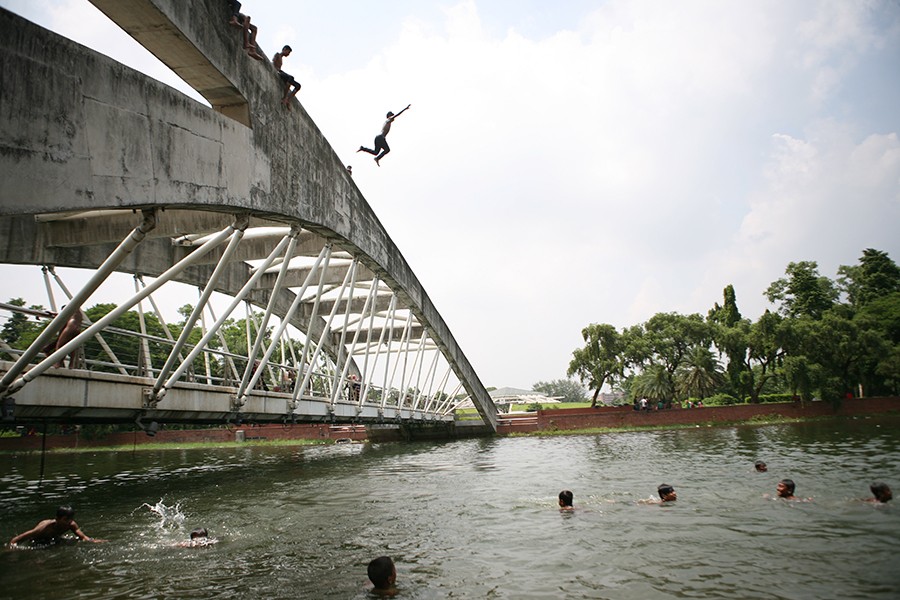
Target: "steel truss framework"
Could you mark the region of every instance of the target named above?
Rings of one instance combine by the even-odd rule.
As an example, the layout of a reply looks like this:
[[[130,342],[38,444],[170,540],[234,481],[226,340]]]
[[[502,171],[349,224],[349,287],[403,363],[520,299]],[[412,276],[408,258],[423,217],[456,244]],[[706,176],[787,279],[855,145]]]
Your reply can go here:
[[[29,386],[39,394],[74,381],[90,381],[96,395],[74,405],[63,396],[30,408],[29,401],[17,402],[14,411],[27,415],[73,420],[128,416],[135,419],[288,421],[330,419],[387,422],[404,419],[451,421],[462,386],[427,330],[391,289],[348,252],[298,226],[251,226],[247,216],[236,216],[231,224],[216,232],[199,231],[168,238],[165,243],[185,249],[185,255],[147,283],[144,273],[133,273],[135,293],[93,323],[83,312],[96,290],[155,231],[159,215],[156,210],[145,210],[140,223],[119,243],[81,289],[72,294],[52,265],[42,266],[51,312],[31,311],[6,304],[0,306],[9,315],[16,312],[48,320],[46,326],[27,348],[18,352],[6,345],[2,350],[10,360],[0,381],[0,392],[9,397],[26,399]],[[199,297],[175,338],[152,294],[193,281],[184,274],[205,260],[209,277],[198,287]],[[222,331],[239,315],[244,304],[246,354],[233,353]],[[87,220],[121,216],[107,211],[42,216],[39,221],[58,227],[77,218],[81,226]],[[116,341],[129,338],[140,347],[132,365],[122,361],[116,353]],[[222,284],[222,277],[238,261],[247,277],[237,289]],[[112,325],[129,310],[139,316],[140,332],[127,331]],[[83,318],[79,333],[56,343],[61,331],[77,313]],[[90,343],[99,345],[105,360],[79,360],[78,350]],[[217,315],[210,301],[215,291],[228,294],[229,305]],[[165,337],[148,334],[145,315],[150,312],[163,327]],[[57,310],[54,283],[66,297],[65,305]],[[55,369],[64,363],[69,356],[68,368]],[[115,398],[106,388],[115,385]],[[196,395],[205,396],[199,408]]]

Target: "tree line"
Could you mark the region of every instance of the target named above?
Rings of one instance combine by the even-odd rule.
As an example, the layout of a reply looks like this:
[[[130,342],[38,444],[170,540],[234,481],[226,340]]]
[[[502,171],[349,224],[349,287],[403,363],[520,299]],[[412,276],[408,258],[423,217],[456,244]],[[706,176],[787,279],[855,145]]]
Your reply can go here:
[[[790,262],[783,277],[773,282],[763,293],[772,305],[755,322],[741,315],[733,285],[725,286],[721,305],[716,301],[705,317],[701,314],[657,313],[646,322],[619,330],[610,324],[594,323],[581,330],[585,346],[575,349],[568,370],[569,377],[575,376],[593,392],[592,407],[604,385],[624,391],[628,399],[673,400],[703,399],[705,404],[758,403],[767,395],[778,394],[808,400],[815,398],[837,401],[849,395],[900,395],[900,269],[887,253],[872,248],[864,250],[856,265],[839,267],[835,280],[819,274],[816,261]]]

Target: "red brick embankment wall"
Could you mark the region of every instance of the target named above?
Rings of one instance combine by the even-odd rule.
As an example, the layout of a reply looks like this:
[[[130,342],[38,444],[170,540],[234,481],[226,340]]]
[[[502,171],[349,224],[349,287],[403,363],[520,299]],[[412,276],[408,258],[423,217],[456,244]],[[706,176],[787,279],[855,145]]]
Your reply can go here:
[[[555,429],[564,430],[645,426],[664,426],[673,424],[720,423],[746,421],[758,415],[777,415],[788,418],[803,418],[825,416],[850,416],[868,414],[900,413],[900,397],[846,399],[836,408],[827,402],[765,404],[680,409],[676,408],[659,411],[635,411],[629,407],[607,407],[540,410],[537,414],[504,417],[498,428],[498,434],[521,433]],[[236,441],[236,430],[242,430],[246,440],[262,439],[269,440],[298,439],[349,439],[360,441],[369,439],[364,425],[334,426],[326,424],[295,424],[291,425],[267,425],[198,430],[160,430],[154,438],[139,432],[126,432],[110,434],[98,439],[89,439],[77,434],[47,436],[46,445],[48,449],[161,443],[210,442]],[[41,449],[41,435],[11,438],[0,438],[0,451],[25,451]]]
[[[900,413],[900,397],[881,397],[877,398],[859,398],[843,400],[837,408],[829,402],[808,402],[801,406],[799,402],[771,404],[741,405],[687,409],[676,408],[657,411],[635,411],[630,407],[608,407],[564,409],[550,409],[538,411],[537,418],[508,419],[498,428],[498,433],[528,432],[552,429],[568,430],[590,428],[606,428],[684,424],[746,421],[758,415],[777,415],[787,418],[803,418],[825,416],[848,416],[865,414]]]

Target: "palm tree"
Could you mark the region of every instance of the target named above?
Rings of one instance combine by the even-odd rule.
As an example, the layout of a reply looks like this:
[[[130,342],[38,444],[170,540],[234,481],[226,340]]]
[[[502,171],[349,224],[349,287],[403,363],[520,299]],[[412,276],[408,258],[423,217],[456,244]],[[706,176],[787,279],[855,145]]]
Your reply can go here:
[[[722,368],[712,352],[707,348],[697,346],[692,349],[686,358],[684,363],[678,370],[676,374],[676,386],[680,396],[684,398],[705,398],[713,394],[724,383],[724,376]]]
[[[635,379],[632,388],[632,394],[635,398],[642,397],[657,401],[660,400],[668,400],[672,398],[674,394],[674,386],[670,375],[664,365],[660,364],[651,364],[639,375]]]

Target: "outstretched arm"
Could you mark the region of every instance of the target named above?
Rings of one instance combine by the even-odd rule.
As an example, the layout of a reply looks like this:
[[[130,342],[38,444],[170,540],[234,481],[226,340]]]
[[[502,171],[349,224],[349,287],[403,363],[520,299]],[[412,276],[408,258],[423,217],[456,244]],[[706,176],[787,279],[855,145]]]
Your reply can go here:
[[[411,104],[408,104],[407,106],[395,115],[394,114],[393,119],[395,119],[400,116],[400,115],[411,107]]]

